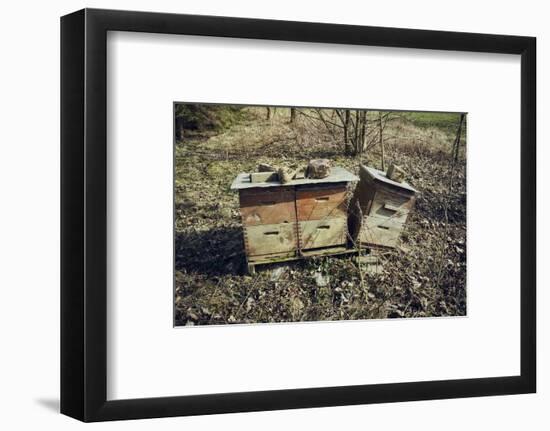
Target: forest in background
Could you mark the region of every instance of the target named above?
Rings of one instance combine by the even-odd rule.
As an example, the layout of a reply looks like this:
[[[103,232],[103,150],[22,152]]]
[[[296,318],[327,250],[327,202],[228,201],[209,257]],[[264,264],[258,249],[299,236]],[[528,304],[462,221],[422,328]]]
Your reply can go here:
[[[466,315],[466,117],[455,113],[412,112],[177,104],[175,108],[176,147],[175,152],[175,322],[179,325],[413,317]],[[390,162],[402,166],[407,173],[406,181],[419,191],[415,209],[408,221],[399,248],[384,253],[381,271],[369,274],[355,258],[319,258],[282,265],[271,265],[253,275],[246,274],[242,234],[237,194],[228,189],[237,173],[254,171],[259,163],[286,166],[302,165],[312,158],[326,158],[356,174],[360,163],[384,170]]]

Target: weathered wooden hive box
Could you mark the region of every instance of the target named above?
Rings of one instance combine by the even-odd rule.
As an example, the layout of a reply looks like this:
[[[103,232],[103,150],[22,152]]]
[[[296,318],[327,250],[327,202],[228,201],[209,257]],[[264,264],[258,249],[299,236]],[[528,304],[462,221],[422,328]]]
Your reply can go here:
[[[252,183],[248,173],[239,174],[233,182],[231,189],[239,191],[240,210],[243,227],[245,248],[249,269],[253,271],[255,264],[294,259],[313,255],[344,251],[348,237],[347,222],[347,185],[359,178],[342,168],[334,167],[328,177],[321,179],[297,179],[285,184],[275,181]]]
[[[393,247],[397,245],[407,219],[414,206],[417,191],[406,182],[397,182],[387,178],[386,173],[361,164],[359,173],[360,179],[355,190],[354,195],[350,203],[350,215],[349,224],[351,237],[357,246],[382,247]]]

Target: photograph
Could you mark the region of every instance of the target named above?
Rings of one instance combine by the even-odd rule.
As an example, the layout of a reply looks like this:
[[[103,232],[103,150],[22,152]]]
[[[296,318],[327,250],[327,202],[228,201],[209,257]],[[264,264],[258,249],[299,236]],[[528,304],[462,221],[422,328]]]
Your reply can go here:
[[[550,302],[550,230],[544,222],[550,215],[550,152],[542,144],[550,138],[541,103],[550,114],[550,86],[540,82],[550,69],[550,26],[544,3],[531,0],[495,5],[468,0],[449,10],[430,0],[381,2],[283,0],[273,3],[242,0],[164,1],[27,1],[4,3],[2,67],[2,225],[2,357],[0,429],[73,431],[90,423],[94,431],[176,430],[271,431],[355,429],[359,426],[412,431],[550,430],[550,335],[550,318],[544,313]],[[37,100],[44,109],[31,117],[28,102]]]
[[[466,261],[467,251],[466,209],[467,113],[333,108],[228,105],[174,102],[174,325],[181,326],[466,316]]]

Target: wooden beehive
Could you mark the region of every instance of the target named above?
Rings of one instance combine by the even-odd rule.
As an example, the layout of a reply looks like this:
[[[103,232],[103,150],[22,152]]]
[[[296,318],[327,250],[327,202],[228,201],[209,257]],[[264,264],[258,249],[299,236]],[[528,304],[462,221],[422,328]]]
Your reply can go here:
[[[355,176],[343,168],[334,167],[328,177],[321,179],[297,179],[285,184],[276,181],[251,182],[249,173],[239,174],[230,188],[239,191],[240,210],[243,227],[245,250],[249,267],[252,271],[255,264],[285,260],[297,259],[303,257],[344,251],[348,237],[347,222],[347,187],[349,182],[358,180]]]
[[[407,219],[414,206],[416,190],[405,182],[398,182],[388,179],[384,172],[366,166],[360,165],[360,179],[350,204],[350,211],[349,224],[351,237],[356,245],[375,247],[393,247],[397,245]]]

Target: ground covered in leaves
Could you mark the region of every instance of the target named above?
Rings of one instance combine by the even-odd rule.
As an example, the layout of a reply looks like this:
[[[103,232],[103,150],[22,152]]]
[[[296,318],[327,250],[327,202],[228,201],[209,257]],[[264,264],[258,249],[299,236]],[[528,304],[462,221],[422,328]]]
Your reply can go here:
[[[464,148],[457,163],[452,162],[451,151],[454,135],[444,128],[404,119],[392,123],[385,132],[386,160],[401,165],[408,173],[407,182],[420,191],[414,211],[409,218],[398,249],[386,252],[381,259],[383,263],[376,273],[368,272],[357,257],[326,257],[291,263],[266,266],[253,275],[247,275],[237,194],[228,188],[237,173],[254,171],[259,162],[288,166],[305,164],[309,159],[323,157],[356,173],[360,162],[380,169],[380,155],[377,149],[370,150],[360,158],[344,156],[341,142],[328,132],[323,124],[299,115],[295,123],[290,126],[286,112],[276,112],[273,119],[266,120],[260,108],[250,108],[239,121],[222,131],[187,135],[175,145],[175,325],[186,325],[417,317],[458,316],[466,314],[466,165]]]

